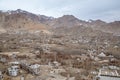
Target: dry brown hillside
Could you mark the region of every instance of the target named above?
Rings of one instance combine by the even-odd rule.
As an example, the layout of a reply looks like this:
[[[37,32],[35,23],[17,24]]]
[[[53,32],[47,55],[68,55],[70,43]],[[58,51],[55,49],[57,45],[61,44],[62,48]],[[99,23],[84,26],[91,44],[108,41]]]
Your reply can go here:
[[[38,16],[31,13],[29,13],[25,11],[19,10],[19,9],[15,11],[3,12],[1,10],[0,15],[0,25],[1,31],[6,32],[4,31],[9,31],[13,30],[11,31],[16,30],[26,30],[35,31],[38,30],[36,31],[41,30],[48,30],[48,28],[46,28],[47,26],[39,22],[39,20]]]

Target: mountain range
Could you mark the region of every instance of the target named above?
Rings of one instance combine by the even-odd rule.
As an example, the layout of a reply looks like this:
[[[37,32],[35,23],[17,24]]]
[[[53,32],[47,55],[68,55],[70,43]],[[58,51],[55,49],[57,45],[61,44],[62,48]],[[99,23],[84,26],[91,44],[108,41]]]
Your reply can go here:
[[[1,9],[0,14],[0,33],[5,33],[11,31],[23,30],[35,32],[33,31],[42,31],[46,33],[52,33],[52,31],[53,31],[59,34],[65,33],[78,32],[78,34],[89,35],[94,35],[96,36],[101,35],[105,35],[102,33],[109,34],[120,36],[120,21],[108,22],[110,23],[105,22],[101,20],[89,20],[87,21],[81,20],[77,18],[72,15],[64,15],[61,17],[56,18],[52,17],[50,17],[43,15],[39,15],[31,13],[30,12],[19,9],[18,9],[14,11],[10,10],[12,11],[2,11]],[[97,34],[99,35],[96,35]]]

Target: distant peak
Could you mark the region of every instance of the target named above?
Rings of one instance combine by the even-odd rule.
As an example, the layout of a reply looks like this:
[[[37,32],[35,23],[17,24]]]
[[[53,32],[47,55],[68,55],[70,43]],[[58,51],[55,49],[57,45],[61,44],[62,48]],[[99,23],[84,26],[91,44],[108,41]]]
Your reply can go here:
[[[24,10],[18,9],[16,10],[9,10],[4,12],[7,12],[8,14],[12,14],[21,13],[30,13]]]
[[[21,9],[18,9],[12,12],[21,13],[30,13],[26,11]]]
[[[63,17],[75,17],[72,15],[63,15]]]
[[[90,23],[98,23],[102,24],[103,23],[107,23],[99,19],[97,20],[91,20],[91,19],[87,21]]]
[[[71,15],[64,15],[61,17],[70,18],[77,18],[75,16]]]
[[[94,21],[99,22],[105,22],[99,19]]]
[[[15,10],[18,12],[26,12],[26,11],[19,9]]]
[[[59,19],[63,19],[72,20],[79,20],[79,19],[72,15],[64,15],[61,17],[59,17]]]

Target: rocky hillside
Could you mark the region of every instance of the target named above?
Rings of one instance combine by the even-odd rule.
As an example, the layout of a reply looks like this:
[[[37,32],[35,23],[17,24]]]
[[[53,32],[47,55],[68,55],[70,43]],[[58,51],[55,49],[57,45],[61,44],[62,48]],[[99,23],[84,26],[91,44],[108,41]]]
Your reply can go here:
[[[1,31],[0,29],[1,32],[12,31],[21,30],[36,31],[41,30],[45,31],[46,30],[47,31],[48,30],[47,26],[39,22],[39,17],[37,15],[30,13],[29,12],[18,9],[19,10],[14,11],[10,11],[4,12],[0,11],[0,25]]]
[[[49,20],[49,24],[48,22],[49,26],[56,28],[59,27],[65,27],[70,28],[75,26],[79,26],[85,24],[86,22],[78,19],[72,15],[64,15],[64,16],[54,19],[50,21]]]
[[[103,21],[99,20],[94,20],[84,21],[77,18],[72,15],[65,15],[61,17],[57,18],[49,17],[42,15],[37,15],[23,10],[17,9],[19,10],[11,11],[5,11],[7,12],[0,11],[0,33],[4,33],[8,31],[24,30],[33,31],[38,31],[40,30],[50,33],[49,30],[51,30],[51,29],[56,32],[59,33],[69,33],[69,32],[72,34],[78,32],[80,33],[78,34],[87,35],[91,35],[95,36],[102,35],[107,33],[108,35],[108,33],[116,35],[120,35],[120,21],[110,22],[112,23],[107,23]],[[71,33],[72,31],[73,33]]]
[[[115,35],[120,35],[120,21],[116,21],[108,23],[105,22],[100,20],[94,20],[96,21],[91,20],[89,23],[89,27],[90,25],[93,29],[98,30],[100,30],[104,32],[113,33]]]

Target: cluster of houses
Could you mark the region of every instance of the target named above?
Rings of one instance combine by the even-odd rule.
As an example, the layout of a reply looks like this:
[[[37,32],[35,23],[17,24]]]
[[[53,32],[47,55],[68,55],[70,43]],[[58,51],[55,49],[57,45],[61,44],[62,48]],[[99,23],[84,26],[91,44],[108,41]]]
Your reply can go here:
[[[21,68],[27,71],[28,72],[29,72],[34,75],[38,75],[40,72],[40,65],[38,64],[30,64],[26,62],[22,61],[24,62],[21,62]]]
[[[26,61],[19,61],[15,60],[11,61],[7,61],[7,58],[3,56],[0,56],[0,64],[3,65],[7,66],[5,70],[0,70],[0,80],[3,80],[3,75],[6,74],[10,76],[15,77],[22,74],[21,71],[23,70],[27,72],[27,73],[31,73],[33,75],[38,75],[40,72],[40,65],[38,64],[31,64]]]
[[[6,60],[8,59],[4,56],[2,56],[0,55],[1,56],[0,59],[1,64],[6,65],[4,66],[8,66],[7,67],[5,71],[5,75],[6,74],[9,76],[14,77],[19,76],[23,74],[25,73],[23,72],[30,73],[32,75],[38,76],[39,74],[40,76],[40,71],[41,71],[40,67],[41,65],[37,63],[30,63],[29,61],[25,60],[14,60],[16,59],[10,60]],[[54,66],[56,68],[61,64],[56,61],[52,61],[54,62],[51,62],[47,65],[50,66]],[[3,80],[3,75],[4,75],[3,71],[0,71],[0,80]],[[13,54],[12,57],[14,56]],[[51,70],[50,72],[52,72]]]
[[[120,80],[120,74],[118,72],[120,69],[119,67],[113,66],[103,66],[103,67],[99,69],[99,72],[95,79],[96,80]]]
[[[26,62],[10,62],[10,64],[13,64],[8,68],[7,72],[8,70],[8,75],[13,76],[13,77],[19,75],[21,69],[24,69],[25,71],[34,75],[38,75],[40,72],[40,65],[38,64],[30,64]]]
[[[14,59],[9,61],[6,56],[1,56],[0,54],[0,63],[1,61],[4,65],[4,62],[6,66],[7,64],[7,68],[5,72],[10,76],[15,77],[23,74],[22,71],[26,71],[24,72],[29,73],[32,75],[39,76],[41,73],[42,75],[42,67],[46,67],[44,66],[39,64],[40,63],[33,62],[35,63],[31,63],[28,61],[26,60],[28,59],[24,60],[17,60],[15,59],[16,55],[12,55],[12,57],[10,58]],[[100,61],[107,61],[105,60],[111,61],[111,59],[114,59],[114,56],[110,55],[106,56],[108,55],[106,55],[102,52],[99,54],[95,55],[95,54],[91,52],[90,54],[82,54],[78,56],[79,55],[74,56],[76,55],[71,55],[71,59],[70,60],[72,61],[68,62],[72,65],[72,68],[77,68],[75,69],[79,68],[77,69],[82,68],[86,68],[82,66],[85,65],[84,63],[86,60],[89,64],[89,60],[93,61],[96,57],[98,58],[97,62],[100,63],[100,62],[103,63],[105,63]],[[101,65],[104,67],[98,69],[100,70],[97,72],[92,72],[92,74],[96,74],[95,80],[106,80],[101,78],[105,77],[103,76],[108,77],[114,77],[120,79],[120,75],[119,75],[118,71],[120,71],[120,67],[109,65],[105,66]],[[50,62],[46,65],[50,67],[49,68],[51,68],[49,72],[47,73],[55,74],[53,73],[58,74],[62,72],[66,72],[67,71],[63,68],[61,68],[62,63],[60,63],[55,60],[56,61]],[[3,73],[4,72],[0,71],[0,80],[3,80]],[[24,76],[22,76],[21,79],[24,80]],[[52,69],[51,67],[52,65]],[[46,69],[48,68],[46,68],[44,68]],[[70,65],[69,66],[70,68]]]
[[[0,73],[0,80],[3,80],[3,76],[1,70]]]

